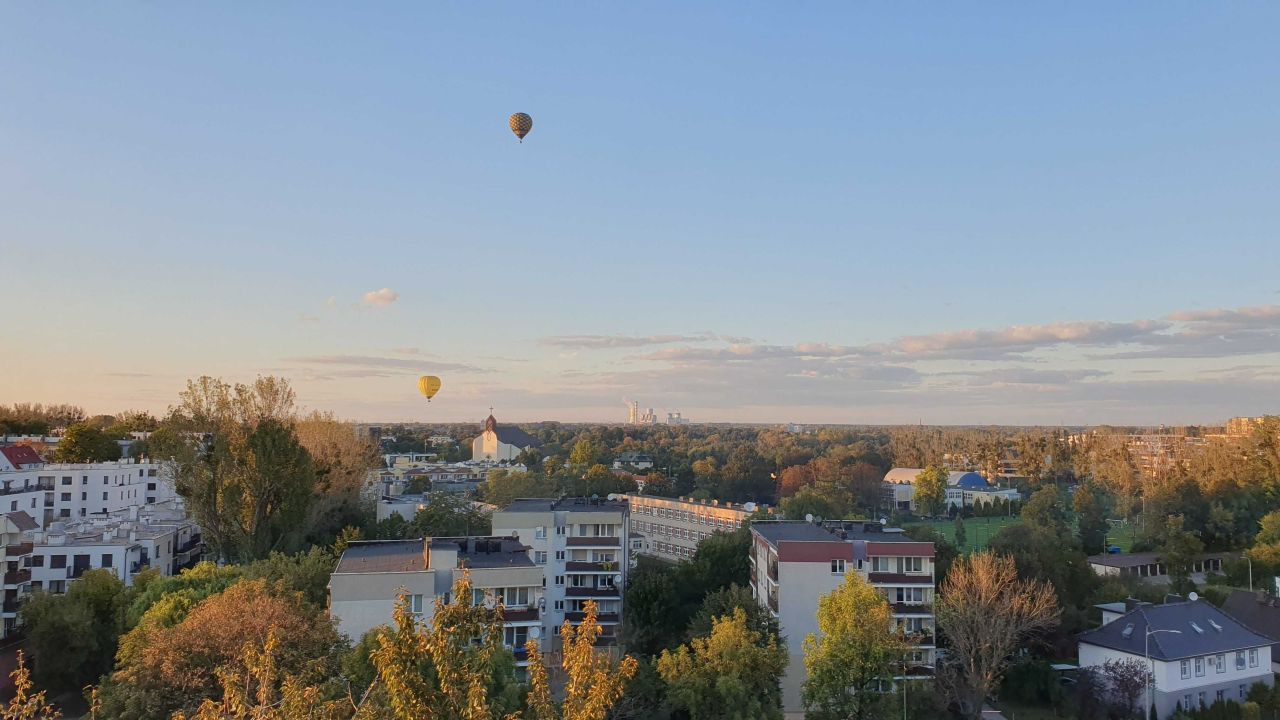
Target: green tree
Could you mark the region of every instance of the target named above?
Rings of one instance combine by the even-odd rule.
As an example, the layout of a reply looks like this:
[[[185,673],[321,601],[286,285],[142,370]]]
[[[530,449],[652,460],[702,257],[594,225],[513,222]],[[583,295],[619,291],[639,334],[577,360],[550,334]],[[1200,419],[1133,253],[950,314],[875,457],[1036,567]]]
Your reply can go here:
[[[28,647],[33,655],[33,674],[41,687],[58,692],[79,689],[111,669],[123,623],[123,610],[127,599],[124,585],[109,570],[90,570],[70,585],[64,595],[38,593],[21,609],[28,640]]]
[[[1104,551],[1107,526],[1104,514],[1095,494],[1090,486],[1082,485],[1077,488],[1072,500],[1073,510],[1076,516],[1079,535],[1083,552],[1087,555],[1095,555]]]
[[[435,492],[429,495],[424,508],[416,513],[411,524],[413,535],[420,537],[446,537],[488,535],[492,530],[490,515],[479,508],[471,501],[456,493]]]
[[[559,488],[556,482],[541,474],[515,471],[498,470],[490,471],[483,486],[482,495],[484,501],[502,508],[521,498],[551,498],[559,495]]]
[[[260,558],[275,550],[289,550],[299,545],[305,532],[315,484],[315,465],[294,431],[294,392],[282,378],[260,377],[251,385],[230,385],[218,379],[203,377],[188,383],[178,405],[151,439],[155,454],[171,459],[177,488],[186,501],[188,511],[202,528],[208,545],[222,558],[249,560]]]
[[[1166,520],[1163,536],[1163,541],[1158,551],[1159,560],[1165,564],[1170,578],[1170,588],[1174,593],[1185,594],[1195,590],[1195,586],[1190,577],[1194,564],[1204,551],[1203,543],[1198,537],[1183,529],[1183,516],[1170,516]]]
[[[117,437],[110,435],[105,431],[86,422],[72,425],[66,429],[53,454],[56,461],[71,463],[98,462],[118,460],[122,454],[116,441]]]
[[[1061,494],[1055,486],[1046,486],[1032,494],[1023,507],[1020,516],[1023,522],[1034,528],[1048,532],[1060,537],[1067,537],[1070,533],[1065,508],[1063,504]]]
[[[804,641],[805,665],[808,676],[803,688],[803,700],[807,711],[806,716],[818,720],[866,720],[877,716],[886,698],[877,682],[892,677],[894,664],[901,661],[909,646],[895,630],[890,607],[884,596],[854,573],[849,573],[841,587],[820,598],[817,613],[820,635],[809,634]]]
[[[690,622],[686,635],[687,639],[709,636],[714,628],[714,619],[722,617],[731,617],[736,609],[741,609],[746,615],[749,629],[758,633],[762,639],[774,638],[779,640],[779,624],[777,619],[756,600],[748,588],[736,584],[732,584],[727,587],[712,591],[705,596],[699,609]]]
[[[954,521],[953,530],[956,546],[960,549],[966,547],[967,543],[966,529],[964,520],[962,516],[957,515]]]
[[[944,467],[934,465],[927,468],[917,475],[913,487],[913,496],[916,507],[923,515],[935,515],[939,513],[946,503],[946,493],[949,474]]]
[[[772,719],[781,718],[779,681],[789,659],[786,648],[750,629],[744,610],[736,609],[731,617],[716,619],[710,636],[695,639],[673,651],[663,651],[657,662],[658,673],[668,687],[668,698],[672,705],[685,711],[691,720],[744,719],[749,718]]]

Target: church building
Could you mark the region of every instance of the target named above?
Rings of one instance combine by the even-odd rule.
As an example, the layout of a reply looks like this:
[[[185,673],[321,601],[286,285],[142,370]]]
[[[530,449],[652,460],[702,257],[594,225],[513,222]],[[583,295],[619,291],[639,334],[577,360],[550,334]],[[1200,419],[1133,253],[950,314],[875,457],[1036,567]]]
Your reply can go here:
[[[484,431],[472,441],[472,460],[513,461],[524,449],[541,447],[543,443],[515,426],[499,426],[492,412],[485,421]]]

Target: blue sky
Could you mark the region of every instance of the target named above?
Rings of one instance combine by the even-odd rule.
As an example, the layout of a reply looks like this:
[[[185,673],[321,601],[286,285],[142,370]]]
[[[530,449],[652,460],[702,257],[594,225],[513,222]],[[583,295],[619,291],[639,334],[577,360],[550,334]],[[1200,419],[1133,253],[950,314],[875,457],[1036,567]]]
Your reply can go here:
[[[9,310],[0,343],[0,401],[79,402],[92,410],[165,409],[187,378],[206,373],[242,381],[267,372],[291,378],[304,404],[359,419],[476,419],[494,405],[501,419],[611,420],[623,417],[622,397],[703,420],[986,423],[1180,423],[1275,411],[1280,383],[1280,61],[1274,45],[1280,6],[1257,3],[1027,4],[554,4],[8,4],[0,8],[0,296]],[[440,397],[426,408],[413,396],[414,376],[435,371],[446,379]],[[535,128],[523,146],[505,128],[508,113],[530,112]],[[386,288],[379,305],[364,294]]]

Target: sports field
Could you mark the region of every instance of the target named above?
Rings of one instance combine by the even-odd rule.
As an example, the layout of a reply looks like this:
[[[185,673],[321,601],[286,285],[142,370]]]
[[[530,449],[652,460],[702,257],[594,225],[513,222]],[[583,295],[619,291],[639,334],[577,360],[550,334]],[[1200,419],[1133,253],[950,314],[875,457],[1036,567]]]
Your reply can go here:
[[[1018,516],[1010,517],[979,517],[969,518],[964,521],[966,540],[965,546],[961,549],[967,552],[976,552],[985,549],[989,541],[1001,528],[1019,521]],[[1132,542],[1132,536],[1128,524],[1111,524],[1107,534],[1107,544],[1120,547],[1123,552],[1129,552]],[[955,525],[953,520],[938,520],[939,521],[905,523],[907,527],[922,525],[927,525],[932,527],[954,544]]]

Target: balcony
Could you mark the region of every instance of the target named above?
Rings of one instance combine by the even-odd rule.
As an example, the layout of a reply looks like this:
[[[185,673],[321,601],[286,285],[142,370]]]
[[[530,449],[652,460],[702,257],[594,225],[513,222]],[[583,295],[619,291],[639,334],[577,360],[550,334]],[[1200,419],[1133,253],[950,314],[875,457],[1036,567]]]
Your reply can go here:
[[[767,601],[769,609],[776,615],[779,611],[778,600],[776,592],[771,591],[768,595]]]
[[[566,570],[570,572],[596,572],[605,573],[617,571],[619,565],[615,562],[596,562],[570,561],[566,563]]]
[[[15,586],[31,582],[31,573],[30,569],[19,569],[9,571],[4,574],[4,579],[3,584],[6,586]]]
[[[601,635],[595,640],[594,645],[596,647],[609,647],[616,646],[618,641],[617,636],[605,635]]]
[[[503,622],[522,622],[537,621],[539,618],[539,609],[532,607],[503,607]]]
[[[908,615],[923,614],[932,615],[933,611],[933,606],[929,603],[918,603],[914,604],[902,603],[891,603],[891,608],[894,615]]]
[[[0,495],[5,495],[18,494],[39,491],[55,491],[55,485],[51,482],[39,482],[35,484],[22,487],[16,487],[10,486],[0,487]]]
[[[615,624],[621,621],[619,613],[605,612],[601,612],[597,614],[597,623],[602,624]],[[583,622],[586,616],[586,612],[577,612],[571,611],[565,613],[565,620],[573,623]]]
[[[7,558],[12,558],[30,555],[34,548],[33,543],[26,542],[6,546],[5,550]]]
[[[767,565],[767,577],[776,584],[778,581],[778,565],[776,561],[770,560]]]
[[[150,566],[150,562],[148,558],[141,559],[130,564],[130,573],[132,574],[137,573]]]
[[[601,587],[581,587],[565,586],[565,593],[566,597],[575,598],[621,598],[621,592],[619,588],[615,586]]]
[[[86,572],[92,569],[90,566],[72,566],[66,568],[66,579],[78,579]]]
[[[16,614],[21,608],[24,603],[22,599],[5,599],[2,606],[0,608],[4,614]]]
[[[868,575],[868,581],[873,584],[910,585],[924,585],[933,586],[933,580],[931,576],[926,574],[909,574],[882,572],[870,572]]]
[[[572,536],[567,538],[567,545],[570,547],[597,547],[616,548],[620,546],[620,539],[615,536]]]
[[[187,542],[178,547],[177,553],[182,554],[189,552],[202,546],[202,536],[199,534],[193,534]]]

